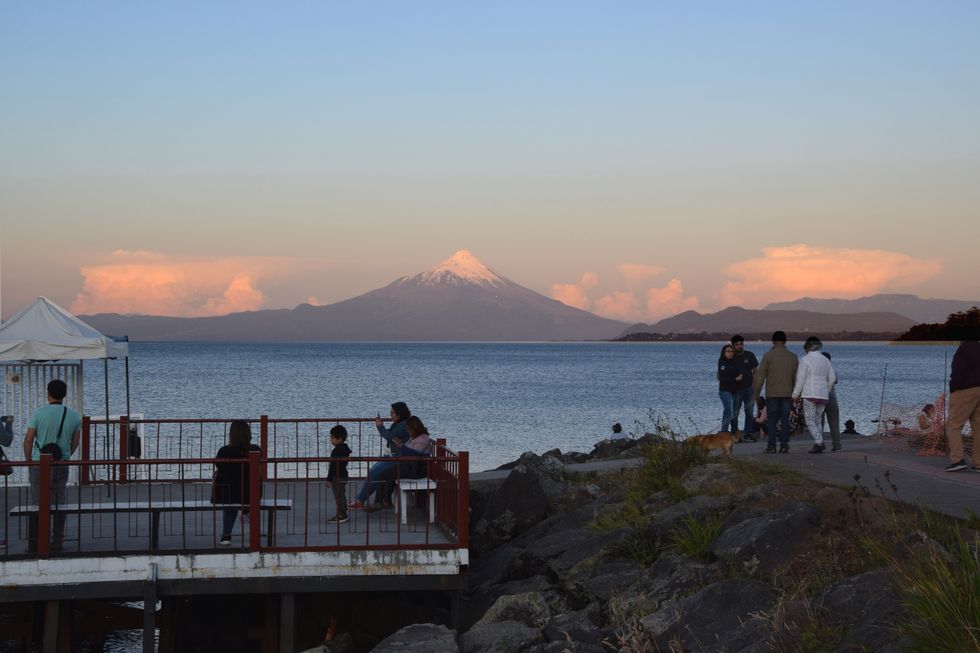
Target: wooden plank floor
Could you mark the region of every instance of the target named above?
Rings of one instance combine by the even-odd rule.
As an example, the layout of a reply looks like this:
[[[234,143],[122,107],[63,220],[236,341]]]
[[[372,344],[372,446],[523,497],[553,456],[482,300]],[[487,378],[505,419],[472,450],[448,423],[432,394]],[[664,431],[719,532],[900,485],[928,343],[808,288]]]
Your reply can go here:
[[[436,524],[428,524],[425,507],[409,507],[409,524],[401,525],[395,509],[370,513],[351,509],[349,521],[339,525],[331,521],[336,512],[332,492],[323,481],[283,481],[264,484],[263,497],[292,500],[292,511],[277,511],[274,522],[274,546],[295,547],[383,547],[399,544],[421,548],[452,543],[454,539]],[[64,555],[120,553],[148,553],[150,544],[149,514],[119,512],[114,514],[69,514],[67,522]],[[183,513],[162,513],[160,520],[160,548],[155,553],[202,553],[230,550],[218,545],[222,522],[221,510]],[[177,484],[161,482],[111,488],[68,486],[68,503],[126,503],[145,500],[190,501],[210,500],[210,483]],[[8,540],[6,549],[0,548],[0,557],[20,557],[27,553],[27,519],[10,517],[10,510],[16,506],[33,503],[26,486],[0,486],[0,540]],[[234,529],[231,550],[240,550],[248,545],[248,527],[239,516]],[[263,547],[267,536],[267,514],[264,510],[261,520]],[[348,487],[348,498],[354,497],[360,482],[351,480]]]

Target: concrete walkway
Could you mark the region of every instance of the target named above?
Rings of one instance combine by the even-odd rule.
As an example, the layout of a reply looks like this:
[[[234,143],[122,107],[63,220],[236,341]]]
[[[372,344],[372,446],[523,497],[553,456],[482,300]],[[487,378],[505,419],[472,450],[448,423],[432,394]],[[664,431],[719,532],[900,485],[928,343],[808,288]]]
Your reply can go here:
[[[922,456],[910,449],[906,449],[868,437],[842,436],[843,452],[831,453],[828,434],[826,452],[822,454],[808,454],[813,442],[807,437],[791,440],[789,454],[764,454],[765,442],[737,444],[733,454],[738,457],[747,457],[766,464],[778,464],[797,471],[818,481],[848,487],[858,484],[865,486],[876,496],[884,489],[884,497],[915,505],[919,505],[956,517],[965,517],[971,512],[980,516],[980,473],[967,470],[952,473],[943,471],[949,462],[945,456]]]
[[[765,442],[737,444],[734,449],[734,457],[747,458],[765,464],[780,465],[825,483],[847,487],[860,484],[877,496],[883,491],[886,498],[924,507],[959,518],[973,514],[980,515],[980,474],[969,470],[950,473],[943,471],[949,460],[939,456],[921,456],[909,449],[903,449],[868,437],[842,436],[843,452],[830,453],[829,433],[827,439],[827,452],[818,455],[806,453],[813,446],[809,437],[791,439],[789,454],[764,454]],[[568,472],[613,471],[642,464],[640,459],[628,458],[565,465]],[[509,474],[509,470],[492,470],[471,474],[471,484],[499,483]]]

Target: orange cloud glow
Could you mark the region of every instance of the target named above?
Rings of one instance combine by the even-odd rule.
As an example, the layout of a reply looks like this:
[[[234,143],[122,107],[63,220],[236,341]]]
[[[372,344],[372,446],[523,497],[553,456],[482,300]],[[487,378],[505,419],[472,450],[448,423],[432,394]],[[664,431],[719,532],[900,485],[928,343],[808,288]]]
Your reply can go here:
[[[670,280],[664,288],[651,288],[647,290],[646,315],[647,319],[661,319],[689,310],[698,310],[700,303],[696,296],[685,296],[683,286],[679,279],[674,278]]]
[[[662,274],[667,269],[661,266],[644,264],[628,263],[623,263],[616,267],[617,271],[628,281],[644,281]]]
[[[790,300],[805,296],[832,298],[854,298],[922,282],[935,276],[942,270],[942,262],[935,260],[917,259],[903,253],[880,250],[841,249],[813,247],[800,244],[792,246],[764,248],[762,257],[733,263],[726,268],[725,274],[732,279],[722,287],[721,296],[722,304],[756,307],[775,301]]]
[[[586,291],[596,286],[598,282],[598,278],[594,273],[586,272],[582,276],[578,284],[553,284],[551,288],[551,297],[567,305],[584,310],[588,310],[590,303]]]
[[[80,268],[84,286],[69,309],[76,314],[110,312],[191,317],[218,315],[261,308],[266,300],[258,285],[262,279],[282,278],[297,270],[294,262],[264,257],[189,258],[168,256],[160,253],[140,251],[116,251],[104,262]]]

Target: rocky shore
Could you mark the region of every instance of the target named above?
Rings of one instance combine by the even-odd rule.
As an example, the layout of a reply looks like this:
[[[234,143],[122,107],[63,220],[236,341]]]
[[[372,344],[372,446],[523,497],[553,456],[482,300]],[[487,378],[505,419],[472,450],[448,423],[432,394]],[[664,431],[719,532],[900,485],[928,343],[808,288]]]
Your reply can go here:
[[[949,575],[975,552],[977,523],[966,524],[904,507],[885,498],[895,488],[863,487],[860,478],[848,489],[823,485],[781,468],[734,459],[708,458],[692,446],[648,436],[640,441],[602,443],[592,454],[524,453],[501,483],[475,487],[472,493],[472,557],[469,591],[462,606],[458,632],[437,624],[417,624],[397,631],[372,649],[377,653],[413,651],[439,653],[607,653],[611,651],[710,651],[714,652],[975,650],[976,632],[943,648],[931,648],[936,628],[908,592],[932,572]],[[643,465],[602,475],[569,473],[567,465],[608,456],[642,456]],[[980,620],[980,596],[969,597],[980,577],[973,567],[964,584],[938,588],[953,603],[965,601],[963,621]]]

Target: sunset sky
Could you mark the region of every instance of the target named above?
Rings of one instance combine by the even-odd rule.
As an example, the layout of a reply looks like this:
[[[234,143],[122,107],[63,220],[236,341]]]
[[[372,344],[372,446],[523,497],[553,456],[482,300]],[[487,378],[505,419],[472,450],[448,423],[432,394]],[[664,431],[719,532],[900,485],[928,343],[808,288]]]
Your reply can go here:
[[[911,292],[930,297],[980,299],[980,2],[562,2],[172,2],[8,2],[0,10],[0,297],[4,319],[41,294],[80,314],[105,311],[182,315],[203,315],[339,301],[433,266],[466,248],[495,271],[541,293],[612,318],[650,321],[688,309],[711,311],[734,303],[753,308],[798,296],[855,297],[881,292]]]

